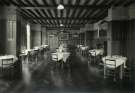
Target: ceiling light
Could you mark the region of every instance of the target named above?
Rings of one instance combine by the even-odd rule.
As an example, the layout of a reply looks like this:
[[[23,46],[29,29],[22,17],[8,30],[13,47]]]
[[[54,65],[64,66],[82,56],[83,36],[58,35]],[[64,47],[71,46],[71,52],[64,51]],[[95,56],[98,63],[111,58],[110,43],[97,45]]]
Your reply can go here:
[[[61,27],[65,25],[61,24],[60,24]]]
[[[57,7],[58,10],[63,10],[64,8],[65,7],[61,4],[60,3]]]

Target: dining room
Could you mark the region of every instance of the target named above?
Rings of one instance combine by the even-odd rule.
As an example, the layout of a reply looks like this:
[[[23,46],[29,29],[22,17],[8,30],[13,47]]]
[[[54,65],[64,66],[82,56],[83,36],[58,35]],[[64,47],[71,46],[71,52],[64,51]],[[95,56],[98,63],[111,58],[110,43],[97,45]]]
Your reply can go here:
[[[0,93],[66,93],[135,93],[135,42],[135,0],[0,0]]]

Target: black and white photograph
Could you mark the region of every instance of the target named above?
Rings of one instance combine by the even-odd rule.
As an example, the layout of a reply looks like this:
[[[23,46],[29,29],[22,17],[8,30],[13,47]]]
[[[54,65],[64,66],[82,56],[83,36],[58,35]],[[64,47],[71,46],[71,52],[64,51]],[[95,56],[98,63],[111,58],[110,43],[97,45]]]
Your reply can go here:
[[[0,93],[135,93],[135,0],[0,0]]]

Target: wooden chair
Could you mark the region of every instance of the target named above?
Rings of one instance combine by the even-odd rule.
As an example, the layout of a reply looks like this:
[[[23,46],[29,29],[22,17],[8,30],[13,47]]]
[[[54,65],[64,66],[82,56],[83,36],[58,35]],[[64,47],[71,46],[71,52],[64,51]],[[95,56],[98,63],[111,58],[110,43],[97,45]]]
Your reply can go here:
[[[96,51],[93,51],[95,55],[93,56],[90,52],[89,55],[89,59],[91,64],[95,64],[96,62]]]
[[[116,76],[117,76],[117,69],[116,69],[116,60],[111,60],[111,59],[105,59],[105,62],[104,62],[104,78],[112,78],[114,81],[116,81]],[[109,61],[109,62],[106,61]],[[110,63],[109,63],[110,62]]]
[[[58,66],[58,55],[54,53],[52,53],[52,59],[55,63],[55,67],[57,70]]]
[[[130,62],[126,62],[127,64],[126,63],[126,68],[124,68],[124,79],[128,80],[132,80],[133,76],[133,68],[134,64]]]
[[[14,58],[8,58],[6,59],[2,59],[2,74],[5,78],[5,75],[7,77],[8,75],[8,78],[12,79],[14,76]]]

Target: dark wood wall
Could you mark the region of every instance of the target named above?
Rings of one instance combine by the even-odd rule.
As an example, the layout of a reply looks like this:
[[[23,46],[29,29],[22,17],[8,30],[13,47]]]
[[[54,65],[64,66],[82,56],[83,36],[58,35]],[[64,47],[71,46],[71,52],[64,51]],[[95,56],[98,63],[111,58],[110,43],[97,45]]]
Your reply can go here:
[[[127,35],[129,26],[128,24],[128,21],[112,21],[108,23],[112,26],[110,26],[111,28],[110,27],[111,31],[112,34],[111,35],[112,44],[111,42],[112,50],[111,48],[112,55],[120,55],[127,56],[127,46],[126,48],[127,42],[126,43],[127,39]]]
[[[5,46],[6,48],[6,38],[5,40],[6,36],[6,21],[4,19],[0,19],[0,55],[1,55],[5,54],[6,50]]]
[[[20,40],[21,46],[21,50],[28,48],[27,47],[27,30],[26,26],[27,24],[25,20],[24,19],[21,23],[21,27],[19,28],[18,26],[18,29],[20,33],[20,35],[18,35],[18,39],[20,36],[21,42]]]
[[[129,29],[127,35],[127,55],[129,60],[133,62],[135,62],[135,18],[134,20],[130,20],[129,23]]]
[[[41,31],[39,31],[31,30],[31,48],[34,48],[36,46],[41,46],[42,43],[41,38],[42,38],[41,35]]]
[[[1,52],[0,53],[3,54],[12,54],[16,55],[16,44],[17,46],[16,41],[16,29],[17,31],[16,26],[17,22],[16,24],[16,18],[11,19],[7,17],[8,18],[2,18],[0,21],[1,22],[0,27],[0,34],[1,32],[0,38],[1,38],[0,42],[1,48],[0,47]],[[15,15],[10,15],[13,16]]]

